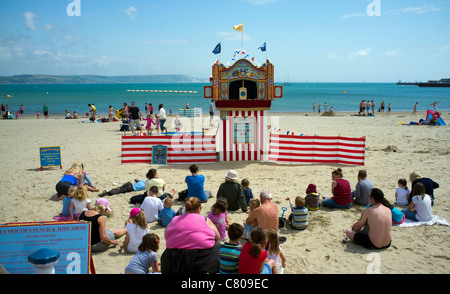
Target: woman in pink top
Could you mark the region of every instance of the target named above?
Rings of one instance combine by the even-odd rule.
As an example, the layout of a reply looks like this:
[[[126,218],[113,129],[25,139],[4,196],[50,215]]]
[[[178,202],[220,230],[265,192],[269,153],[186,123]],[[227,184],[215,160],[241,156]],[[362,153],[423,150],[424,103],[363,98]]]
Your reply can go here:
[[[165,231],[166,249],[161,257],[161,271],[163,274],[204,273],[216,273],[218,269],[219,263],[218,255],[220,247],[220,243],[216,243],[220,237],[218,230],[211,220],[204,216],[200,215],[201,207],[201,203],[197,197],[191,197],[186,199],[184,204],[186,210],[185,214],[174,217],[168,226]]]
[[[334,197],[328,198],[324,198],[322,204],[324,207],[335,208],[343,208],[347,209],[350,208],[352,200],[351,195],[351,189],[350,184],[347,180],[343,179],[343,175],[342,170],[339,168],[332,172],[332,182],[331,191]]]

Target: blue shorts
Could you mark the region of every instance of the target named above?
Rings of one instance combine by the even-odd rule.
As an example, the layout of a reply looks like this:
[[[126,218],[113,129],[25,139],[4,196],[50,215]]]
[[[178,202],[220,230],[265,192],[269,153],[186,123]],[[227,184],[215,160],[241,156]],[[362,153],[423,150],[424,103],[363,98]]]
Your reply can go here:
[[[269,264],[268,263],[264,263],[263,269],[261,270],[260,274],[272,274],[272,270]]]

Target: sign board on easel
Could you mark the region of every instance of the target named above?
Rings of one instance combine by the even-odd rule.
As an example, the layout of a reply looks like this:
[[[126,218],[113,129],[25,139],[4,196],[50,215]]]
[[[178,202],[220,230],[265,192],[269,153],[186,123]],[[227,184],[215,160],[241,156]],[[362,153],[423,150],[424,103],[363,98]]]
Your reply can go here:
[[[36,270],[28,261],[28,256],[40,249],[45,248],[57,251],[61,254],[55,266],[55,274],[88,274],[90,268],[93,273],[93,267],[90,249],[90,222],[78,221],[61,222],[53,221],[52,222],[32,223],[20,223],[0,224],[0,260],[4,268],[11,274],[33,274]]]
[[[45,147],[41,147],[39,148],[40,154],[40,170],[42,171],[43,167],[52,166],[60,166],[60,169],[62,169],[61,156],[61,150],[60,146],[49,146]]]

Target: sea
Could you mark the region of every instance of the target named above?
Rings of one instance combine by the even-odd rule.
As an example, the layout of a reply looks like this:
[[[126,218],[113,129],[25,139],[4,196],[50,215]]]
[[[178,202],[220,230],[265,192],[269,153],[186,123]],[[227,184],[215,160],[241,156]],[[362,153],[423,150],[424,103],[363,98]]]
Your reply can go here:
[[[191,108],[201,109],[203,113],[208,113],[210,100],[203,97],[203,88],[210,83],[147,83],[130,84],[118,83],[116,84],[0,84],[0,96],[1,104],[8,105],[13,114],[19,110],[20,105],[24,106],[24,115],[35,115],[37,111],[41,112],[45,103],[49,108],[51,114],[64,114],[66,110],[71,113],[75,110],[79,115],[83,115],[90,110],[89,104],[94,104],[99,115],[107,115],[110,104],[115,109],[120,109],[125,101],[129,105],[134,101],[143,114],[145,103],[151,103],[156,111],[159,104],[163,104],[167,113],[171,112],[177,114],[179,110],[184,108],[187,102]],[[283,85],[283,97],[274,99],[270,112],[313,112],[313,105],[321,103],[323,112],[325,103],[336,112],[359,112],[359,103],[363,100],[372,100],[376,103],[375,112],[379,109],[381,101],[385,102],[385,112],[391,103],[391,111],[412,111],[415,103],[418,102],[418,111],[426,113],[427,109],[434,109],[430,104],[436,101],[438,110],[445,111],[450,110],[450,88],[428,88],[409,85],[397,85],[393,83],[292,83],[288,85]]]

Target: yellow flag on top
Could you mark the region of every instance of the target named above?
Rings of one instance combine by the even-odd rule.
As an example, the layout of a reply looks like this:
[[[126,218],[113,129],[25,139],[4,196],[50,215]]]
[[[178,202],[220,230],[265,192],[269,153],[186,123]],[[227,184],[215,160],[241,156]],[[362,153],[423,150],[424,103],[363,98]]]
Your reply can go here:
[[[233,28],[234,30],[242,32],[243,30],[243,23],[241,23],[241,24],[233,26]]]

